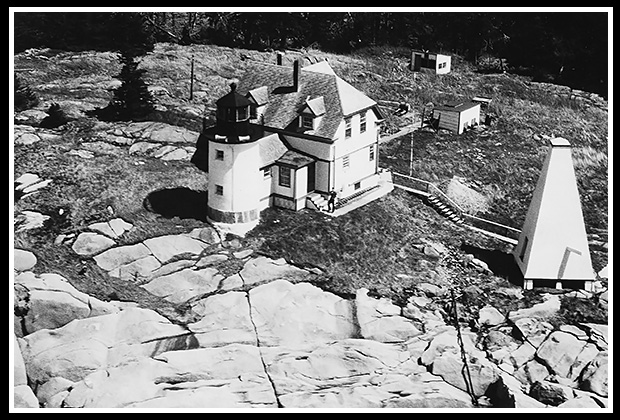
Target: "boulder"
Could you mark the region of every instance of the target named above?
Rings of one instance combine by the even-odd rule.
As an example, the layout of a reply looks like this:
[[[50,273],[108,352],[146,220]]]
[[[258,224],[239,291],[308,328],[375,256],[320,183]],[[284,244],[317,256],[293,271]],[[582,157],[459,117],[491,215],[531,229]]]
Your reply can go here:
[[[429,368],[430,372],[441,377],[450,384],[466,392],[469,387],[463,376],[464,365],[461,354],[461,347],[455,330],[451,329],[434,336],[429,345],[420,358],[420,363]],[[500,371],[494,364],[487,360],[484,353],[475,347],[476,335],[464,329],[461,333],[463,347],[467,356],[467,362],[471,380],[472,392],[478,397],[484,395],[489,385],[498,380]]]
[[[579,325],[588,333],[590,339],[595,345],[602,350],[607,350],[608,346],[608,325],[602,324],[584,323]]]
[[[14,125],[14,145],[29,145],[37,142],[41,140],[39,136],[37,135],[34,127],[23,125]]]
[[[150,251],[142,242],[137,244],[121,246],[109,249],[93,257],[98,266],[106,271],[110,271],[121,266],[152,254]]]
[[[399,395],[408,395],[419,391],[418,375],[425,375],[426,381],[432,378],[423,367],[419,366],[407,351],[398,345],[362,339],[345,339],[327,343],[309,342],[302,346],[290,347],[286,346],[270,347],[261,347],[266,370],[274,384],[280,402],[286,407],[378,407],[389,398]]]
[[[116,245],[115,241],[105,236],[96,233],[84,232],[79,234],[72,246],[72,248],[78,255],[87,256],[98,254]]]
[[[554,373],[564,378],[568,378],[572,366],[583,349],[586,343],[578,339],[574,335],[560,331],[554,331],[538,348],[536,354],[537,359],[543,363]]]
[[[244,250],[233,252],[233,257],[235,257],[237,259],[244,259],[248,257],[253,254],[254,251],[251,249],[246,249]]]
[[[153,294],[176,304],[183,303],[194,297],[213,292],[217,290],[221,280],[225,278],[214,268],[209,267],[202,269],[197,269],[187,268],[164,276],[158,277],[141,286],[148,291]]]
[[[259,342],[261,346],[298,345],[304,345],[308,343],[318,343],[353,337],[357,335],[357,329],[354,317],[354,310],[352,302],[320,289],[308,283],[293,284],[285,280],[275,280],[269,283],[258,286],[249,291],[249,296],[251,316],[257,332]]]
[[[162,160],[167,161],[188,161],[192,157],[191,156],[188,152],[188,151],[183,148],[174,148],[173,150],[166,153],[162,156],[161,157]]]
[[[513,322],[513,333],[515,336],[525,340],[535,347],[538,348],[543,341],[544,341],[553,330],[553,326],[547,322],[534,318],[522,317]]]
[[[20,299],[28,303],[22,306],[21,311],[16,311],[22,318],[21,324],[24,333],[31,333],[46,328],[58,328],[74,320],[116,312],[116,308],[110,304],[99,300],[77,290],[62,276],[55,274],[43,274],[39,276],[35,275],[31,272],[24,272],[15,278],[15,284],[21,287],[27,294]],[[16,302],[16,306],[21,305]]]
[[[569,387],[546,381],[537,381],[530,387],[529,395],[542,403],[553,406],[558,406],[573,397],[573,394]]]
[[[560,309],[560,298],[558,295],[550,294],[546,294],[541,297],[545,300],[541,303],[536,304],[531,307],[509,312],[508,317],[510,320],[515,321],[522,318],[534,318],[542,320],[550,319],[558,313]]]
[[[143,243],[150,251],[161,263],[165,263],[173,258],[192,257],[200,255],[206,247],[205,243],[186,234],[180,234],[178,235],[165,235],[145,240]]]
[[[429,297],[439,297],[444,296],[447,292],[447,290],[437,285],[431,283],[423,282],[415,285],[416,289],[424,293]]]
[[[14,408],[39,408],[39,402],[37,398],[31,388],[27,385],[19,385],[14,387]]]
[[[524,384],[529,384],[534,383],[538,381],[542,381],[549,377],[550,373],[546,366],[533,359],[527,362],[519,367],[514,373],[514,377]]]
[[[212,254],[201,258],[201,259],[196,262],[196,267],[199,268],[203,268],[208,266],[215,265],[221,262],[228,260],[229,256],[222,254]]]
[[[33,268],[37,264],[37,259],[35,255],[31,252],[26,250],[20,249],[14,249],[14,270],[21,272],[29,270]]]
[[[203,242],[209,245],[216,244],[221,242],[220,237],[216,229],[209,227],[205,227],[203,228],[196,228],[192,230],[189,234],[190,237],[201,240]]]
[[[43,407],[52,407],[56,405],[55,400],[59,397],[55,397],[60,393],[63,393],[63,397],[68,395],[68,391],[76,384],[74,382],[62,377],[54,377],[37,388],[36,394],[37,398]]]
[[[165,318],[150,309],[129,308],[116,313],[75,320],[57,329],[42,329],[26,336],[22,340],[21,350],[30,382],[42,384],[54,377],[61,377],[76,382],[81,380],[91,373],[110,367],[123,365],[139,358],[158,354],[173,348],[186,348],[197,345],[185,328],[172,324]]]
[[[137,284],[141,284],[151,279],[156,271],[162,266],[158,259],[151,255],[146,256],[122,265],[111,270],[108,274],[112,277],[118,278],[125,281],[129,281]]]
[[[250,285],[272,281],[278,279],[283,279],[303,275],[309,273],[305,270],[288,264],[283,258],[276,260],[263,256],[254,258],[245,263],[244,267],[239,273],[245,285]]]
[[[115,367],[97,371],[89,375],[75,385],[64,401],[66,407],[105,408],[197,408],[276,407],[276,400],[271,383],[265,372],[258,347],[231,343],[223,347],[189,350],[179,350],[162,353],[151,358],[145,357],[128,363],[121,367]]]
[[[35,229],[43,227],[45,222],[50,219],[50,216],[39,213],[34,211],[24,210],[15,217],[14,224],[16,233],[28,230]]]
[[[148,155],[154,150],[152,149],[157,149],[161,147],[161,145],[156,143],[152,143],[143,141],[139,141],[132,144],[129,149],[129,154],[137,154]]]
[[[505,322],[505,316],[498,310],[494,307],[490,305],[487,305],[479,310],[479,314],[478,321],[479,325],[496,326],[501,324]]]
[[[382,342],[402,342],[421,334],[411,321],[401,316],[400,317],[401,309],[386,298],[376,299],[372,298],[367,295],[368,289],[362,288],[357,291],[355,302],[356,316],[360,331],[362,337]]]
[[[489,398],[494,408],[544,408],[546,405],[529,396],[522,391],[523,385],[514,377],[502,371],[499,379],[487,388],[486,396]]]
[[[14,354],[13,363],[14,386],[23,385],[27,385],[27,378],[24,361],[22,356],[17,337],[14,336],[13,347],[13,356]]]
[[[563,409],[600,409],[601,407],[597,401],[593,398],[588,396],[580,396],[575,398],[569,399],[559,405],[558,404],[558,408]]]
[[[528,362],[534,359],[536,351],[536,348],[532,344],[528,342],[524,342],[515,350],[510,353],[509,359],[515,369],[518,369]]]
[[[592,392],[603,397],[608,397],[608,352],[604,351],[599,353],[582,371],[580,381],[579,388],[583,390]]]
[[[192,310],[201,317],[200,321],[188,325],[188,329],[193,333],[201,347],[218,347],[233,343],[257,345],[257,338],[250,315],[250,308],[247,294],[243,292],[228,292],[207,297],[192,304]]]
[[[120,218],[116,218],[106,222],[101,222],[92,224],[88,226],[89,229],[97,231],[112,238],[118,238],[127,231],[134,227],[133,225],[127,222]]]
[[[599,353],[599,349],[595,344],[591,343],[586,343],[582,350],[578,355],[575,361],[571,366],[567,378],[574,382],[577,383],[582,374],[585,367],[597,357]]]
[[[243,287],[244,285],[243,281],[240,275],[238,273],[231,276],[227,277],[220,282],[219,289],[225,291],[239,289]]]

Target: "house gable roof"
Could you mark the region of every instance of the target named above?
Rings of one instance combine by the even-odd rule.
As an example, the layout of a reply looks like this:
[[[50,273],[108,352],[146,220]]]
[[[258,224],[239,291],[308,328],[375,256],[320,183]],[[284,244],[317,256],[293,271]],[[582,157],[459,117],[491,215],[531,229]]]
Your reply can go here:
[[[294,91],[293,84],[293,67],[257,63],[240,78],[238,89],[239,93],[246,94],[263,86],[267,87],[268,98],[263,115],[265,126],[286,130],[296,129],[299,110],[307,106],[306,99],[323,97],[324,115],[317,127],[315,127],[313,135],[333,140],[344,117],[375,106],[377,103],[337,76],[326,61],[302,68],[298,74],[298,88]],[[320,101],[315,101],[311,106],[315,106],[314,111],[320,110]]]

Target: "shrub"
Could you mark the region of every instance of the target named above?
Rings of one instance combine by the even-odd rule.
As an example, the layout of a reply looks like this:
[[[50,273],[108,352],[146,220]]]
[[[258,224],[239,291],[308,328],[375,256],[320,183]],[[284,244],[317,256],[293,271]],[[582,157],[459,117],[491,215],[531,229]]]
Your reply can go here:
[[[47,112],[48,116],[43,119],[40,123],[40,127],[47,128],[57,128],[65,124],[70,121],[70,120],[64,112],[57,103],[52,103],[49,108]]]
[[[28,86],[14,73],[14,110],[18,112],[35,107],[40,102],[36,96]]]

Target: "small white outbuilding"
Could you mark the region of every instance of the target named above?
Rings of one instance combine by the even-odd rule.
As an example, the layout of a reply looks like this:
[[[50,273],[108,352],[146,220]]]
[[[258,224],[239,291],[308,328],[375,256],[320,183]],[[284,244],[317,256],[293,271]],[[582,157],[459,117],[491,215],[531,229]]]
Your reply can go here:
[[[451,70],[451,56],[443,54],[426,51],[421,51],[413,50],[411,57],[411,70],[415,71],[419,71],[423,69],[428,69],[433,70],[437,74],[448,74]]]
[[[513,256],[523,275],[525,289],[530,289],[537,285],[553,285],[557,288],[581,288],[591,292],[595,274],[592,266],[580,198],[571,153],[570,143],[565,138],[551,138],[551,148],[545,161],[530,204],[518,243],[513,252]]]
[[[466,129],[480,124],[480,103],[469,101],[452,101],[440,106],[434,106],[432,118],[438,122],[438,129],[446,129],[461,134]]]

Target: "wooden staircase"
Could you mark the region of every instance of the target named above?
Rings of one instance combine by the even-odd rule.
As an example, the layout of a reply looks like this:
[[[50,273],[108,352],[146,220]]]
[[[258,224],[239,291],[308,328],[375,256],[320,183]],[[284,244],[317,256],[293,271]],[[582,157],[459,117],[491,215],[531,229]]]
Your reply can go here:
[[[436,186],[428,181],[395,172],[392,172],[394,186],[414,194],[422,198],[426,204],[430,205],[440,214],[456,224],[463,226],[484,234],[489,235],[506,242],[516,245],[518,241],[521,231],[517,229],[475,216],[467,213],[461,208]]]
[[[453,222],[460,225],[464,224],[465,222],[459,213],[454,208],[443,201],[439,196],[431,194],[427,199],[428,203],[440,214],[448,219]]]

